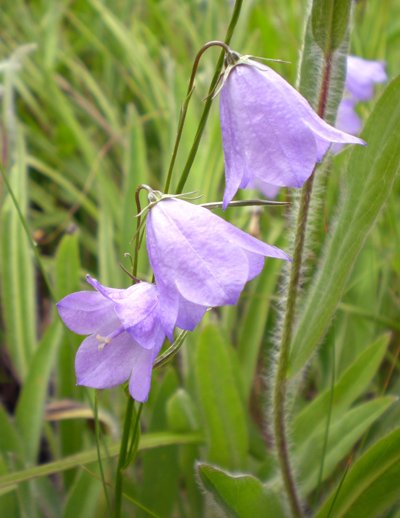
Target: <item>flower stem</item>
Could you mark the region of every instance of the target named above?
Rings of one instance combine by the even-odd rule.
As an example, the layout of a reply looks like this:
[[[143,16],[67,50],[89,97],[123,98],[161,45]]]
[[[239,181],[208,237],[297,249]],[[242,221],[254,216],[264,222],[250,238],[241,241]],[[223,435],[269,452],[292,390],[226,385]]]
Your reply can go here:
[[[185,100],[181,108],[177,134],[170,163],[164,188],[164,193],[168,193],[171,184],[172,174],[176,159],[178,150],[180,143],[187,112],[189,103],[194,89],[194,82],[200,60],[206,50],[213,46],[218,46],[222,47],[225,53],[230,51],[230,50],[227,44],[221,41],[210,41],[201,47],[195,58],[192,69]]]
[[[224,48],[217,63],[213,78],[212,79],[204,106],[203,111],[191,149],[180,179],[178,185],[176,192],[178,194],[182,193],[197,152],[200,142],[208,117],[212,102],[212,94],[218,82],[223,66],[226,49]],[[227,47],[230,42],[239,17],[243,1],[244,0],[236,0],[234,6],[231,18],[224,41]]]
[[[284,484],[293,516],[302,517],[303,513],[301,502],[297,490],[290,462],[286,428],[285,409],[287,382],[286,376],[288,364],[290,348],[300,277],[303,255],[307,220],[314,177],[313,173],[302,189],[296,227],[295,242],[287,296],[285,313],[279,349],[278,361],[276,370],[273,394],[273,425],[276,448],[280,467]]]
[[[120,518],[121,514],[122,495],[123,477],[123,472],[127,454],[129,438],[134,406],[134,401],[128,394],[128,397],[122,438],[121,440],[120,449],[117,468],[115,484],[114,501],[114,514],[115,518]]]

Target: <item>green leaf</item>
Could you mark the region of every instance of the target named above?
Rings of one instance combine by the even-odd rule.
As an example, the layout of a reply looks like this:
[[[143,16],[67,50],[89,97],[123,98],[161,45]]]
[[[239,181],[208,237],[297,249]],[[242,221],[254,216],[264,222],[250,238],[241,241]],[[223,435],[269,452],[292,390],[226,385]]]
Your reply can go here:
[[[188,393],[180,387],[170,398],[167,403],[166,410],[169,429],[175,432],[195,431],[198,427],[198,419],[193,401]]]
[[[0,214],[0,284],[3,315],[6,333],[5,338],[6,347],[19,376],[24,379],[27,373],[30,360],[35,349],[37,332],[36,327],[36,284],[32,250],[11,195],[8,192]],[[25,157],[25,147],[22,135],[18,131],[17,136],[17,161],[10,171],[9,181],[22,215],[26,219],[28,213],[27,172]]]
[[[90,466],[89,470],[94,471],[94,475],[90,474],[83,469],[76,478],[67,496],[62,516],[64,518],[88,518],[98,516],[97,511],[99,496],[102,488],[98,471],[95,466]]]
[[[372,446],[360,457],[350,469],[340,487],[335,489],[316,514],[316,518],[335,517],[364,518],[368,516],[383,516],[385,512],[400,499],[399,485],[400,475],[400,428],[397,428]]]
[[[178,498],[179,485],[179,476],[178,449],[174,446],[145,452],[141,457],[142,471],[142,482],[139,492],[139,498],[140,502],[160,516],[167,518],[172,513],[175,503]],[[172,369],[168,369],[164,378],[157,388],[156,393],[152,395],[153,398],[151,407],[152,413],[148,425],[149,432],[154,432],[165,430],[167,426],[167,418],[166,411],[167,401],[176,390],[178,383],[176,372]],[[147,518],[147,513],[138,510],[137,515],[140,518]]]
[[[346,57],[349,45],[349,29],[351,13],[351,0],[313,0],[306,28],[300,66],[299,90],[310,103],[320,116],[329,122],[334,123],[338,106],[343,93],[346,67]]]
[[[43,423],[44,409],[47,396],[50,375],[63,335],[63,328],[60,321],[56,319],[47,330],[36,351],[31,362],[27,376],[19,397],[16,412],[16,424],[20,433],[24,446],[26,460],[30,463],[35,462],[38,454]]]
[[[327,239],[325,250],[313,283],[306,297],[295,332],[291,348],[289,375],[293,376],[305,365],[325,334],[342,296],[355,261],[368,234],[390,194],[394,180],[400,168],[398,157],[398,150],[400,146],[400,105],[398,101],[400,94],[400,78],[396,78],[388,87],[376,106],[368,121],[362,136],[368,143],[367,147],[355,146],[350,158],[345,176],[345,187],[343,200],[339,209],[335,226]]]
[[[387,396],[380,398],[361,404],[347,412],[343,416],[336,419],[331,425],[329,431],[327,444],[323,467],[324,467],[321,480],[325,480],[332,472],[341,460],[349,453],[356,442],[371,425],[376,420],[396,401],[396,398]],[[295,453],[296,457],[296,463],[303,490],[306,494],[316,488],[321,462],[321,456],[324,450],[325,434],[325,429],[320,429],[315,433],[310,435],[309,440],[304,444]]]
[[[277,276],[282,266],[279,261],[272,260],[267,262],[265,267],[259,278],[250,288],[248,292],[247,291],[249,300],[245,307],[243,321],[241,324],[239,331],[237,352],[240,365],[240,369],[239,373],[242,379],[245,401],[249,400],[251,390],[256,372],[258,359],[260,354],[260,350],[263,343],[265,328],[268,316],[268,312],[271,302],[270,298],[276,285]]]
[[[230,517],[245,518],[254,518],[258,517],[271,518],[283,518],[286,516],[278,495],[261,483],[261,481],[251,475],[233,475],[213,466],[201,463],[197,467],[200,479],[207,491],[210,492],[216,502]]]
[[[310,433],[314,431],[320,426],[325,427],[327,417],[330,410],[333,418],[340,414],[350,406],[367,388],[378,369],[383,359],[390,339],[390,335],[385,334],[368,346],[356,359],[342,375],[335,384],[333,391],[333,397],[331,410],[329,408],[331,397],[331,389],[329,388],[322,392],[295,417],[293,424],[293,439],[296,445],[300,445],[309,439]]]
[[[93,448],[64,458],[59,460],[18,471],[6,475],[0,476],[0,491],[6,487],[12,486],[32,479],[50,475],[74,468],[97,461],[97,449]],[[199,444],[203,442],[202,436],[196,433],[184,434],[175,434],[166,432],[155,433],[142,435],[139,444],[139,451],[141,451],[174,445]],[[106,459],[116,457],[119,453],[120,447],[120,443],[109,444],[106,455],[102,458]]]
[[[351,8],[351,0],[314,0],[311,15],[313,36],[316,42],[323,51],[326,57],[339,47],[345,37],[349,23]]]
[[[198,401],[204,418],[204,427],[208,436],[207,444],[208,448],[207,459],[227,469],[241,469],[245,467],[249,441],[247,426],[247,418],[238,388],[238,372],[235,372],[233,357],[234,351],[228,341],[224,340],[217,326],[208,325],[202,330],[199,340],[196,353],[196,377]]]

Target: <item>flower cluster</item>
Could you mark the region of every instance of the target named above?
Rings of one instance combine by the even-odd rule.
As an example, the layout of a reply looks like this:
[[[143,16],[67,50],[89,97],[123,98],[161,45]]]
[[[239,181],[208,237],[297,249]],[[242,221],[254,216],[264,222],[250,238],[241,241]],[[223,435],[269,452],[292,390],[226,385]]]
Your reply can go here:
[[[201,320],[208,308],[236,304],[246,284],[261,272],[266,257],[290,260],[286,253],[249,235],[203,207],[152,191],[146,224],[146,238],[149,260],[155,276],[155,283],[138,282],[126,290],[106,287],[88,275],[86,280],[96,291],[82,291],[66,296],[56,305],[62,320],[75,333],[87,335],[77,352],[75,365],[78,384],[96,388],[109,388],[129,381],[129,391],[133,398],[142,402],[148,398],[153,364],[166,338],[173,340],[175,328],[192,331]],[[281,77],[269,68],[233,53],[221,90],[220,111],[225,160],[226,186],[223,203],[225,209],[239,188],[252,186],[301,187],[333,142],[363,144],[361,140],[332,127],[314,113],[307,101]]]

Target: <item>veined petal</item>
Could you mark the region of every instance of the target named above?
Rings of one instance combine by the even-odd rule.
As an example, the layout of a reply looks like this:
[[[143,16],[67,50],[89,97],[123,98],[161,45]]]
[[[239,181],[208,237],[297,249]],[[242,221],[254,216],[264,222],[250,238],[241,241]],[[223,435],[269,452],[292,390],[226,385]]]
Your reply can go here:
[[[200,305],[195,304],[188,301],[182,297],[179,297],[179,310],[177,319],[176,324],[177,327],[184,330],[193,331],[198,324],[201,320],[207,310],[207,307]]]
[[[290,260],[289,256],[284,252],[276,247],[263,242],[236,227],[203,207],[180,200],[174,198],[166,209],[178,223],[188,238],[197,241],[198,232],[208,240],[217,242],[221,246],[226,241],[232,244],[237,248],[243,249],[247,252],[251,252],[257,254],[268,257],[272,257],[286,260]]]
[[[137,348],[137,353],[135,357],[135,361],[131,372],[129,386],[129,391],[133,399],[142,402],[147,401],[149,392],[150,391],[153,363],[153,351],[151,350],[140,348]]]
[[[206,229],[198,220],[193,227],[188,224],[187,213],[181,223],[174,213],[181,204],[190,211],[193,205],[175,199],[165,199],[151,209],[147,219],[147,242],[150,261],[158,284],[163,283],[172,289],[176,289],[184,298],[196,304],[209,307],[235,303],[247,279],[248,267],[246,256],[241,250],[227,242],[221,242],[221,236],[213,236],[211,227]]]
[[[144,349],[135,343],[126,331],[115,338],[103,347],[99,347],[99,342],[94,335],[87,337],[82,343],[76,355],[75,362],[75,367],[77,380],[77,384],[99,389],[110,388],[121,384],[128,380],[138,352]]]
[[[105,298],[101,293],[89,291],[79,291],[66,296],[56,304],[60,316],[67,327],[76,333],[84,335],[95,333],[100,326],[108,323],[115,322],[117,327],[117,319],[113,307],[113,303]]]
[[[253,65],[237,65],[231,72],[221,92],[221,102],[226,113],[230,109],[230,119],[222,122],[224,150],[226,141],[228,145],[233,139],[227,136],[227,130],[223,126],[230,128],[230,135],[235,134],[235,141],[241,143],[240,156],[236,158],[246,172],[241,177],[247,177],[247,181],[254,177],[274,185],[300,187],[311,174],[316,160],[316,144],[311,131],[301,118],[297,117],[293,109],[292,91],[297,92],[277,74],[267,67],[257,64]],[[227,190],[231,193],[230,178],[239,176],[226,172],[227,180]],[[224,199],[226,205],[230,196]]]

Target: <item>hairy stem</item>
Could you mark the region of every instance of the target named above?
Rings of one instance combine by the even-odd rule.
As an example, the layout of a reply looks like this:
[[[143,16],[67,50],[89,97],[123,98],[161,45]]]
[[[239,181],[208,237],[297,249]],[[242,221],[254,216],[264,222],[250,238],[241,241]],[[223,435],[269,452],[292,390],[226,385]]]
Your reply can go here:
[[[296,487],[290,463],[286,429],[285,412],[285,405],[287,389],[287,381],[286,376],[288,365],[291,339],[300,279],[300,275],[303,257],[304,245],[309,207],[314,177],[314,172],[302,189],[296,227],[293,261],[291,268],[284,319],[274,386],[273,397],[273,428],[277,453],[283,480],[293,516],[299,517],[303,516],[301,502]]]
[[[300,284],[308,217],[315,173],[315,167],[313,173],[302,188],[297,216],[293,258],[290,274],[282,331],[279,347],[279,352],[275,375],[273,393],[273,430],[278,460],[286,493],[288,497],[292,515],[296,517],[303,517],[304,515],[300,497],[298,493],[291,465],[287,435],[285,413],[287,389],[287,373],[292,335]],[[331,74],[331,54],[327,53],[325,60],[320,93],[318,101],[317,112],[320,117],[324,118],[328,99]]]

